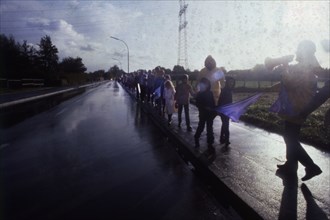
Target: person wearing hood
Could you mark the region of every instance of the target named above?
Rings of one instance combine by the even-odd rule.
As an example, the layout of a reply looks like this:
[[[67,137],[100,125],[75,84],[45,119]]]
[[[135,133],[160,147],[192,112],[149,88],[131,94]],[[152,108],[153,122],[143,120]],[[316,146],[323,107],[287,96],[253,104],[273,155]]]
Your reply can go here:
[[[218,101],[220,96],[221,90],[221,86],[224,86],[225,80],[224,74],[222,68],[220,68],[216,67],[216,62],[213,57],[210,55],[206,57],[204,64],[205,67],[202,69],[200,71],[197,78],[197,82],[198,82],[203,78],[205,78],[209,80],[211,84],[211,92],[213,93],[214,101],[216,104]],[[197,90],[199,90],[198,87]]]

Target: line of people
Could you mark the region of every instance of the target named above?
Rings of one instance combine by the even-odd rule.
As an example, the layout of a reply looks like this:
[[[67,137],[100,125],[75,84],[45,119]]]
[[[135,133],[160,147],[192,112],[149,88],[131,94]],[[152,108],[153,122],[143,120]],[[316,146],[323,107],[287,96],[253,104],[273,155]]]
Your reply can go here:
[[[194,88],[190,85],[188,75],[184,76],[179,84],[175,87],[172,82],[170,75],[165,74],[164,70],[158,67],[154,70],[147,73],[140,73],[133,77],[124,80],[130,88],[136,89],[137,93],[137,98],[142,101],[146,100],[152,104],[158,110],[159,114],[163,116],[167,113],[168,126],[172,124],[172,114],[178,109],[178,126],[181,127],[182,123],[182,111],[184,110],[187,129],[190,132],[192,128],[190,124],[189,107],[190,96],[194,96],[199,113],[199,122],[194,136],[195,140],[195,146],[199,148],[199,139],[206,126],[207,140],[208,148],[210,152],[215,152],[214,145],[213,121],[216,116],[220,115],[222,121],[220,137],[220,143],[228,146],[230,142],[229,122],[230,118],[226,115],[215,111],[215,106],[224,106],[232,103],[232,90],[235,86],[235,79],[230,77],[225,77],[226,70],[222,67],[218,68],[215,61],[212,56],[208,56],[205,60],[204,67],[199,73],[197,79],[197,86]],[[280,59],[265,60],[265,66],[270,68],[271,71],[277,68],[277,72],[281,74],[281,89],[278,99],[270,109],[278,114],[284,121],[285,128],[283,136],[286,146],[286,151],[287,163],[278,166],[277,174],[280,176],[288,176],[297,175],[298,163],[299,161],[305,168],[306,173],[302,180],[308,180],[322,173],[322,170],[314,162],[300,144],[299,137],[301,127],[309,114],[317,108],[329,98],[329,81],[326,82],[323,88],[317,91],[315,73],[321,68],[315,57],[316,48],[314,43],[310,41],[303,41],[298,46],[296,57],[297,64],[291,65],[287,65],[292,61],[294,56],[286,56]],[[282,71],[278,71],[278,68],[282,68]]]
[[[172,123],[172,116],[176,111],[178,114],[178,127],[182,128],[182,113],[184,113],[186,128],[189,133],[193,130],[190,123],[189,105],[191,96],[195,98],[197,107],[199,112],[199,122],[194,136],[195,140],[195,146],[199,148],[199,139],[206,126],[208,149],[212,152],[216,151],[213,146],[214,142],[213,121],[218,114],[213,107],[232,103],[232,90],[235,85],[235,79],[231,77],[225,78],[226,69],[222,67],[220,68],[216,67],[216,62],[212,56],[208,56],[205,60],[204,67],[200,72],[197,78],[197,83],[194,88],[189,82],[189,76],[185,74],[181,78],[180,83],[175,86],[172,81],[170,75],[166,74],[162,68],[158,67],[151,71],[146,72],[142,71],[126,76],[122,81],[126,86],[136,93],[136,96],[139,101],[148,102],[155,107],[159,114],[166,117],[169,127]],[[219,114],[221,118],[222,122],[220,137],[220,143],[226,146],[230,145],[229,136],[229,117],[223,114]]]

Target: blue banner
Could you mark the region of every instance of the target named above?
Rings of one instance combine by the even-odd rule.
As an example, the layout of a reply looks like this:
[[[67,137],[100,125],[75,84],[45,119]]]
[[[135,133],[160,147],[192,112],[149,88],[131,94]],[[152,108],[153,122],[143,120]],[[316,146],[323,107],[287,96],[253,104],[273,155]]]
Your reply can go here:
[[[153,94],[155,97],[155,99],[157,99],[161,97],[161,86],[160,86],[156,89],[155,90]]]
[[[235,122],[238,122],[241,115],[245,113],[250,105],[254,104],[262,94],[263,93],[259,93],[254,95],[240,101],[234,103],[216,107],[215,110],[216,112],[220,114],[221,113],[227,116]]]

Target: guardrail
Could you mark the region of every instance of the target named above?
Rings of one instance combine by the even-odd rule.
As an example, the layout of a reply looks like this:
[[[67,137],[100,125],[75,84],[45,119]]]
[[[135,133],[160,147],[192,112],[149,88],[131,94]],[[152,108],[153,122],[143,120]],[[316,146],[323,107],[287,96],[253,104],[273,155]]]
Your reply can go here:
[[[81,86],[75,88],[71,88],[36,96],[21,99],[0,104],[0,127],[5,128],[9,127],[17,123],[22,121],[27,118],[49,109],[59,104],[64,101],[69,99],[86,91],[86,89],[96,87],[103,83],[97,83],[89,84]]]

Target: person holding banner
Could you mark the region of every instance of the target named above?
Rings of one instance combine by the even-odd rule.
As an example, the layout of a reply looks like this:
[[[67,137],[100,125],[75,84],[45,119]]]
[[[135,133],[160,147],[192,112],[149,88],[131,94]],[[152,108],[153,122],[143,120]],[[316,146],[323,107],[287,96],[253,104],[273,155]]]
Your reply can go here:
[[[231,104],[233,101],[232,95],[232,91],[235,86],[235,79],[231,77],[226,77],[225,80],[225,87],[221,89],[221,93],[218,102],[218,106],[221,107],[225,105]],[[222,113],[219,113],[221,118],[222,123],[221,127],[220,136],[220,144],[225,144],[227,147],[230,143],[229,138],[230,133],[229,130],[229,116],[226,115]]]
[[[276,102],[271,106],[270,110],[279,114],[279,116],[283,118],[285,127],[283,137],[286,144],[286,157],[287,161],[282,165],[278,165],[277,175],[281,176],[289,176],[297,175],[298,163],[299,161],[305,168],[305,175],[302,179],[302,181],[308,180],[322,173],[322,170],[314,162],[299,142],[299,136],[302,125],[308,116],[301,113],[309,104],[313,99],[316,93],[316,78],[314,74],[321,68],[315,56],[316,48],[315,44],[312,41],[306,40],[299,43],[296,54],[296,60],[298,63],[294,65],[289,65],[293,58],[293,56],[287,56],[276,59],[266,58],[265,65],[267,69],[281,68],[281,88],[279,96]]]
[[[206,123],[207,139],[208,149],[212,154],[215,150],[213,146],[212,146],[214,142],[213,125],[213,121],[216,114],[214,110],[215,104],[213,94],[211,91],[211,85],[210,81],[206,78],[202,78],[199,83],[199,91],[196,96],[196,105],[198,109],[199,115],[199,120],[195,135],[194,134],[195,142],[195,147],[199,147],[199,139],[201,135],[204,130]]]

